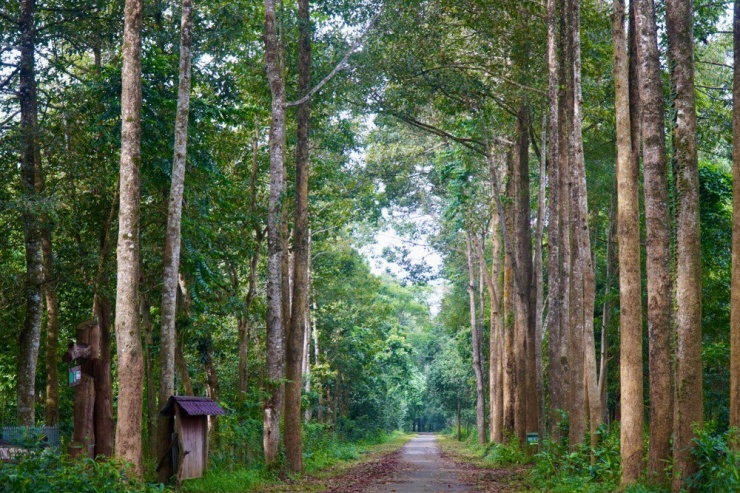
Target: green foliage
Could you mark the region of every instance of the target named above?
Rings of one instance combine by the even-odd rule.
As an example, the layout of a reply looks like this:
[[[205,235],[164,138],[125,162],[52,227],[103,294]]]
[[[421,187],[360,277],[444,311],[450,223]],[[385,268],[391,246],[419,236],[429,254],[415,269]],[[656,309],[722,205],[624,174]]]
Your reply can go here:
[[[489,444],[486,448],[484,457],[484,461],[497,466],[506,466],[526,464],[532,461],[532,457],[524,450],[515,436],[511,436],[507,442],[503,444],[495,443]]]
[[[134,478],[128,471],[128,466],[116,460],[96,461],[87,458],[81,459],[72,459],[65,455],[59,455],[49,451],[28,453],[21,457],[16,464],[11,463],[0,465],[0,492],[17,493],[149,493],[166,491],[162,485],[155,486],[146,484]]]
[[[591,493],[615,491],[619,484],[621,474],[619,440],[619,426],[612,426],[610,430],[603,426],[599,430],[599,443],[593,450],[585,445],[581,445],[575,451],[570,451],[566,445],[556,443],[550,440],[544,440],[543,451],[536,455],[536,462],[531,474],[532,480],[541,491],[547,491],[555,493],[578,492],[587,492]]]
[[[729,445],[738,435],[736,430],[720,433],[716,433],[716,424],[710,423],[703,428],[695,431],[696,435],[693,441],[694,445],[692,453],[697,462],[698,471],[687,480],[687,485],[705,493],[723,493],[731,491],[740,491],[740,453]]]

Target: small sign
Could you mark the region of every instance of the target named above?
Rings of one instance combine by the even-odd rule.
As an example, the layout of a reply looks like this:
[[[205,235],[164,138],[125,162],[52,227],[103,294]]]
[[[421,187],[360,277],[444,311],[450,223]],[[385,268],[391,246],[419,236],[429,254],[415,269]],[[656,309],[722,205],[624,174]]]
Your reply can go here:
[[[81,379],[81,366],[74,366],[69,369],[68,376],[68,382],[70,387],[77,386]]]
[[[527,445],[532,446],[537,446],[539,443],[539,437],[538,433],[527,433],[526,437],[527,443]]]

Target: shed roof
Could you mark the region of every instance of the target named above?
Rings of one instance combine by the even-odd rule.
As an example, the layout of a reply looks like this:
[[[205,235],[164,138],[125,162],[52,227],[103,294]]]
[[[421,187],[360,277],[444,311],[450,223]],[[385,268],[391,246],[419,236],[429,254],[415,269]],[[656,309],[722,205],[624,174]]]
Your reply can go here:
[[[206,397],[176,396],[171,396],[164,407],[159,414],[163,416],[174,415],[175,411],[175,402],[179,405],[183,413],[188,416],[224,415],[225,411],[216,403],[212,400]]]

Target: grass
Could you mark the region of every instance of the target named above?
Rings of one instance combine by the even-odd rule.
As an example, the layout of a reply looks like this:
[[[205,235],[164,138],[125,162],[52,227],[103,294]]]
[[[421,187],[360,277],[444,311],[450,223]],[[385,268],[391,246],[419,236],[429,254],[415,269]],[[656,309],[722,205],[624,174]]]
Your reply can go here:
[[[182,491],[190,493],[236,493],[249,492],[272,493],[294,491],[305,493],[312,493],[324,490],[330,479],[343,475],[356,465],[395,451],[408,441],[410,435],[399,432],[379,437],[372,441],[353,443],[340,442],[328,438],[321,440],[312,447],[307,446],[304,455],[305,474],[301,476],[297,475],[285,475],[276,471],[269,471],[263,466],[224,468],[215,468],[210,470],[201,478],[184,481]]]

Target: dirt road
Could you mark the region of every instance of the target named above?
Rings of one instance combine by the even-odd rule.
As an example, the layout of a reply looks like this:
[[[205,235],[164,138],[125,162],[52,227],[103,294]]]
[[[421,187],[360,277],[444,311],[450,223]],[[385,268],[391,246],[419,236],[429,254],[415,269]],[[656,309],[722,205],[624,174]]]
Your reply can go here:
[[[371,485],[366,491],[370,493],[430,493],[445,492],[452,493],[469,491],[461,480],[458,473],[458,467],[450,460],[442,457],[436,435],[427,433],[422,433],[410,440],[401,450],[398,465],[391,477]]]

